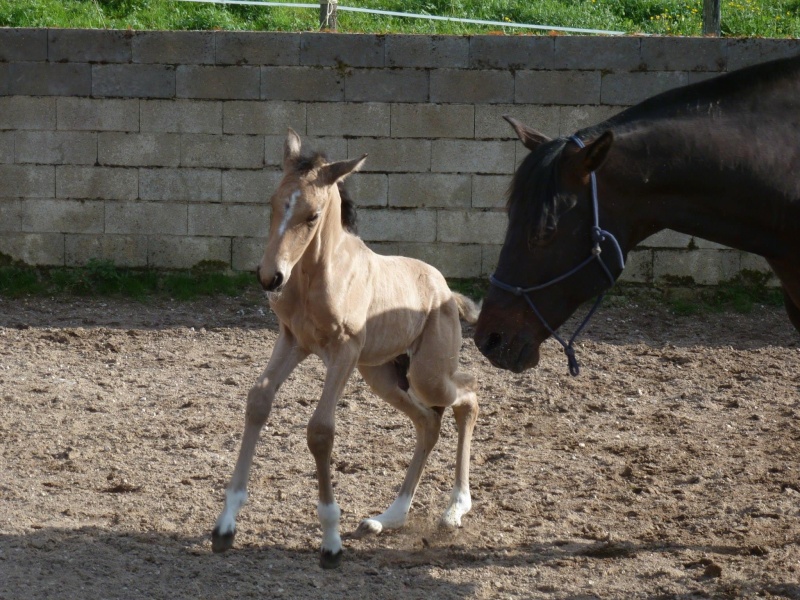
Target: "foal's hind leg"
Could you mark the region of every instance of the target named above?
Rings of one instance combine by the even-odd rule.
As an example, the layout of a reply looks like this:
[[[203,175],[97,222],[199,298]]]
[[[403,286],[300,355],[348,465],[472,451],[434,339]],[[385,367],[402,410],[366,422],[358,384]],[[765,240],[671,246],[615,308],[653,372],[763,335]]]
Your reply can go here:
[[[244,431],[239,454],[234,471],[226,492],[225,504],[212,533],[212,551],[222,552],[232,547],[236,529],[235,521],[239,511],[246,499],[246,488],[256,444],[262,428],[269,417],[273,400],[278,389],[296,366],[306,357],[307,353],[296,346],[294,338],[289,331],[282,328],[267,367],[248,394]]]
[[[378,533],[384,530],[402,527],[406,523],[409,510],[428,456],[439,438],[442,410],[437,408],[429,408],[414,401],[409,394],[400,387],[400,381],[394,363],[388,363],[377,367],[360,366],[359,369],[364,379],[375,393],[391,405],[409,416],[413,423],[416,431],[416,443],[413,456],[397,498],[384,513],[362,521],[357,529],[349,537],[357,538]]]

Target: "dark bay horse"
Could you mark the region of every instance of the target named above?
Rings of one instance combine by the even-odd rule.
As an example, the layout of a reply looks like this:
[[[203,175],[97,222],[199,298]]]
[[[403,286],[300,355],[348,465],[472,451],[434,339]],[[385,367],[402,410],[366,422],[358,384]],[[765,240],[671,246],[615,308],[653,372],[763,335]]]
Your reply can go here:
[[[552,334],[562,343],[570,360],[570,372],[578,374],[571,342],[558,337],[558,328],[586,301],[612,285],[622,270],[628,252],[647,237],[663,229],[670,229],[764,256],[782,283],[786,309],[793,325],[800,331],[800,56],[760,64],[652,97],[600,124],[577,132],[573,137],[552,140],[517,121],[506,117],[529,152],[513,178],[508,203],[509,223],[498,266],[476,328],[475,344],[495,366],[517,372],[537,366],[541,343]]]

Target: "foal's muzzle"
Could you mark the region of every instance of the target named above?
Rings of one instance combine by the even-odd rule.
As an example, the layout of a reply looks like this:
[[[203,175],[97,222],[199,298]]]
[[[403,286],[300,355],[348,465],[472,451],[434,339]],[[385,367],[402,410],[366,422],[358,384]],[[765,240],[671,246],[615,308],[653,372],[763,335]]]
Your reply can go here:
[[[262,279],[260,271],[260,264],[256,270],[256,275],[259,282],[262,287],[265,291],[273,292],[280,291],[281,288],[284,282],[284,276],[280,271],[276,272],[270,282],[266,282]]]

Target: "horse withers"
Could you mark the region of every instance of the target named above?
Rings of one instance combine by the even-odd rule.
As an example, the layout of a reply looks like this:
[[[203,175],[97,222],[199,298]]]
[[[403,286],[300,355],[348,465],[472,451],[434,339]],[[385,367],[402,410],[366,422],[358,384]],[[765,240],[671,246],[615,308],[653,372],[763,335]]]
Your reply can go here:
[[[352,536],[356,538],[404,525],[425,463],[438,438],[443,410],[452,406],[458,433],[455,484],[440,524],[455,529],[472,506],[469,485],[470,442],[478,413],[476,378],[458,370],[461,341],[460,317],[475,323],[480,308],[466,297],[451,291],[441,273],[426,263],[406,257],[388,257],[375,254],[353,232],[355,209],[339,182],[362,166],[366,158],[330,163],[322,155],[300,156],[300,137],[290,129],[284,144],[283,177],[271,199],[271,226],[265,252],[256,274],[268,293],[270,306],[279,319],[280,333],[265,371],[248,394],[244,431],[239,456],[226,494],[225,505],[212,533],[212,549],[220,553],[233,545],[236,517],[246,498],[246,486],[257,440],[268,417],[277,391],[296,366],[312,352],[321,358],[327,370],[321,398],[307,427],[307,443],[316,463],[319,491],[318,515],[322,528],[321,567],[336,567],[341,559],[340,510],[334,497],[330,468],[336,404],[353,370],[357,368],[374,393],[410,417],[416,430],[416,447],[397,498],[382,514],[363,520]]]
[[[570,372],[577,373],[572,344],[559,337],[557,330],[583,302],[607,289],[620,274],[629,251],[647,237],[663,229],[670,229],[764,256],[780,280],[790,321],[800,331],[800,56],[760,64],[657,95],[600,124],[577,132],[574,136],[553,140],[510,117],[506,117],[529,152],[513,177],[508,200],[508,227],[492,286],[484,302],[474,337],[477,347],[495,366],[517,372],[537,366],[541,343],[553,334],[570,357]]]

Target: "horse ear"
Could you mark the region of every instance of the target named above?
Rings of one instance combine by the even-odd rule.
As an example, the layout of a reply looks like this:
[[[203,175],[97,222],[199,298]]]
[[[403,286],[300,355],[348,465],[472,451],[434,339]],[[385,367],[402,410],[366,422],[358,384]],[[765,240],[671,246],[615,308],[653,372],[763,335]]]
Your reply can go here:
[[[343,179],[353,172],[360,170],[366,160],[367,154],[365,154],[359,158],[347,161],[341,161],[328,164],[323,166],[320,170],[319,177],[325,185],[331,185]]]
[[[550,138],[541,133],[530,128],[511,116],[505,115],[502,117],[510,124],[525,147],[532,151],[542,144],[551,140]]]
[[[301,140],[298,134],[293,129],[288,128],[287,136],[284,145],[284,153],[283,164],[284,170],[287,170],[291,162],[300,156],[301,144]]]
[[[587,172],[592,172],[597,170],[604,162],[613,143],[614,139],[613,133],[609,130],[604,132],[601,136],[587,146],[581,151],[583,154],[583,165]]]

